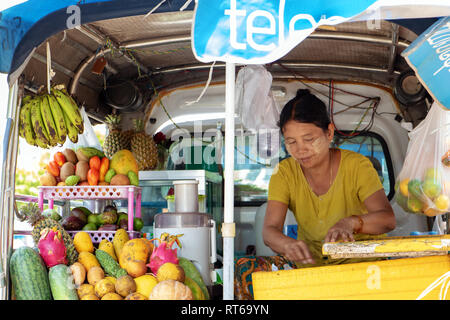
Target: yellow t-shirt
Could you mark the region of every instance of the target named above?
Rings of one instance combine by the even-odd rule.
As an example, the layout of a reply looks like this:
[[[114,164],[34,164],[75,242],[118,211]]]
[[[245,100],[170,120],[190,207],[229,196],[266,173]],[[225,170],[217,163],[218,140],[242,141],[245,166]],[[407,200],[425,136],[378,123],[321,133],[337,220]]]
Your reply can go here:
[[[326,194],[318,196],[314,193],[308,183],[298,162],[291,157],[281,161],[271,178],[269,185],[268,200],[274,200],[287,204],[289,209],[293,212],[298,224],[298,239],[306,242],[316,262],[316,265],[344,263],[362,261],[357,259],[330,259],[323,257],[322,252],[323,241],[329,229],[342,218],[353,215],[360,215],[368,212],[363,202],[373,193],[383,188],[379,177],[370,160],[359,153],[342,149],[340,149],[341,157],[337,174],[332,185]],[[354,239],[358,240],[377,237],[365,235],[356,235]]]

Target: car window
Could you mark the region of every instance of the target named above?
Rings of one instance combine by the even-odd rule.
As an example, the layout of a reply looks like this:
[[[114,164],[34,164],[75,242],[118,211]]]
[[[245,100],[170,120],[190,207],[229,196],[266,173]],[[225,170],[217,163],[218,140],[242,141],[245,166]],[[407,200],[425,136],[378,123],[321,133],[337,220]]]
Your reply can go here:
[[[370,132],[362,133],[358,135],[352,136],[335,135],[333,143],[334,146],[343,149],[357,152],[369,158],[378,174],[382,183],[386,194],[390,200],[394,194],[395,177],[394,176],[392,163],[386,142],[380,135]]]

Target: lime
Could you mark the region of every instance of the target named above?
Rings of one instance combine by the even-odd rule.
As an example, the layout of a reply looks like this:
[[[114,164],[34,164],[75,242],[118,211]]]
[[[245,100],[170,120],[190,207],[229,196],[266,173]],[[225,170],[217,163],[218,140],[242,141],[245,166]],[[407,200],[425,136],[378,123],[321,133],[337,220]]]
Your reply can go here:
[[[95,223],[87,223],[82,229],[82,230],[87,231],[92,231],[97,230],[97,227]]]
[[[100,225],[99,224],[99,214],[92,214],[90,215],[89,215],[87,220],[88,224]]]
[[[143,220],[140,218],[135,218],[134,220],[133,227],[135,231],[139,231],[143,228],[144,224]]]

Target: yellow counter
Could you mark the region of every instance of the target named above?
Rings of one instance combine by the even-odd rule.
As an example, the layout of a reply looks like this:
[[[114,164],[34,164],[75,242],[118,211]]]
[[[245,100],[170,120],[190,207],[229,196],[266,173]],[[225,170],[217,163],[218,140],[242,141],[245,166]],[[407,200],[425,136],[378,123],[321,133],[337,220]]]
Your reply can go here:
[[[432,299],[437,300],[444,297],[445,291],[441,292],[441,288],[445,289],[445,285],[450,282],[450,259],[449,255],[397,259],[327,266],[268,272],[256,272],[252,274],[254,296],[255,300],[298,300],[331,299],[336,300],[340,299],[357,300],[407,300],[416,299],[437,280],[435,288],[425,295],[422,299]],[[450,294],[445,298],[449,299]]]

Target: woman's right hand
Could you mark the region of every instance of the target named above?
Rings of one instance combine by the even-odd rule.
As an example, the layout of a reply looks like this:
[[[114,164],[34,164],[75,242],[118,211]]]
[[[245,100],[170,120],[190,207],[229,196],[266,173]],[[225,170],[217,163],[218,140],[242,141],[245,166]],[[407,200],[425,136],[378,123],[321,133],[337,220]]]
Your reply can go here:
[[[312,256],[307,245],[304,241],[300,240],[296,240],[292,241],[288,241],[284,246],[284,251],[283,255],[289,260],[297,262],[304,264],[315,264],[315,261]]]

